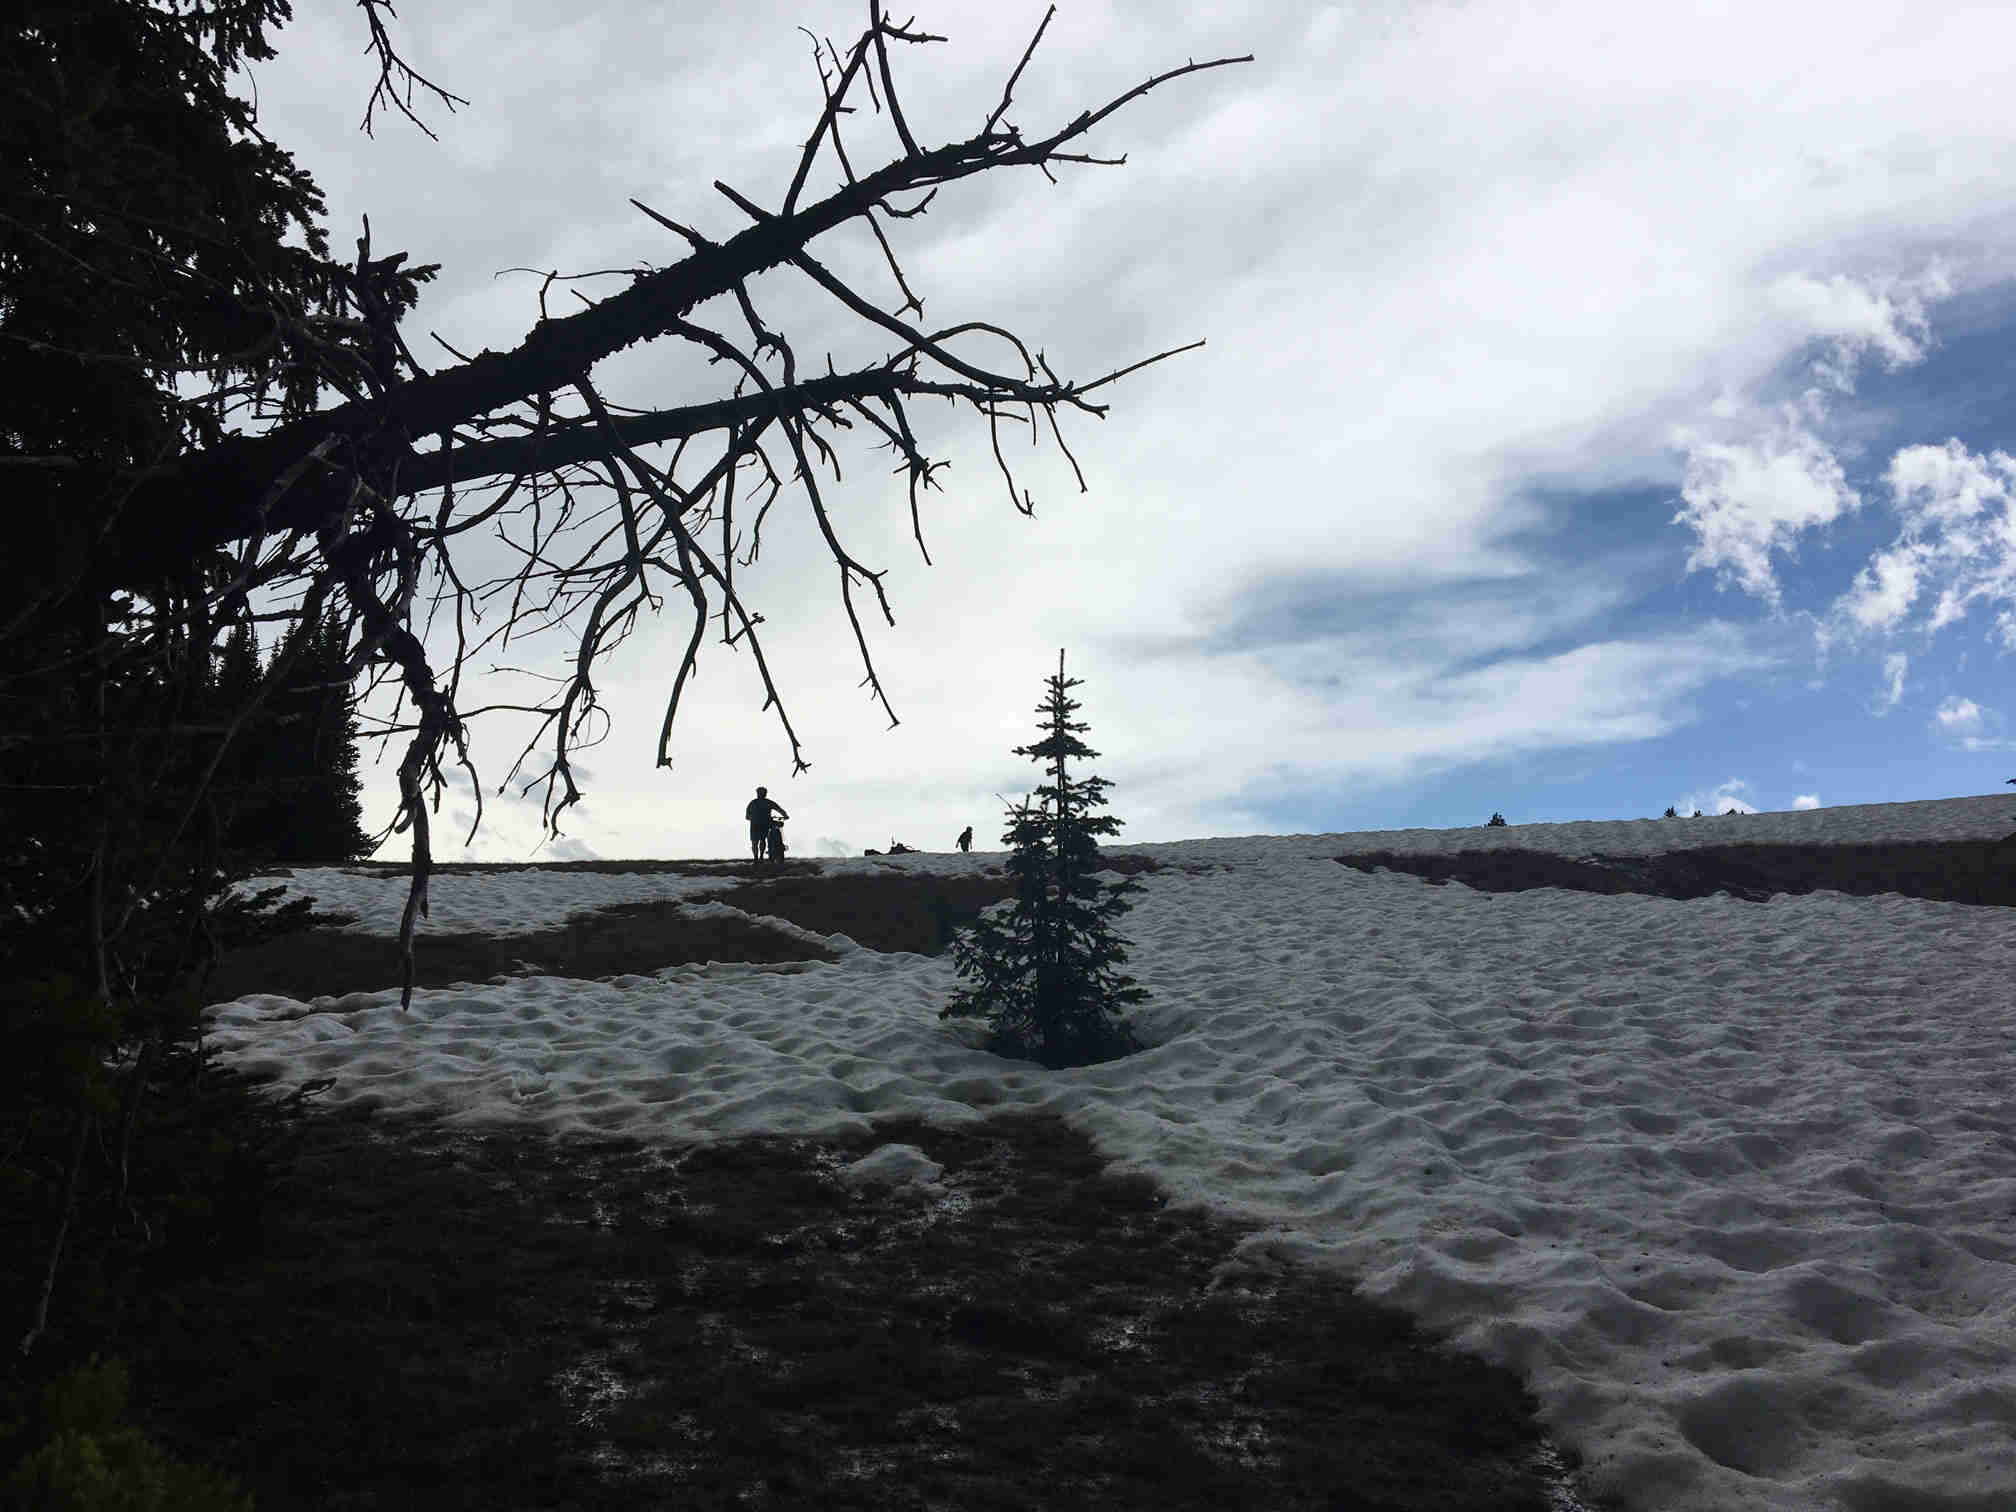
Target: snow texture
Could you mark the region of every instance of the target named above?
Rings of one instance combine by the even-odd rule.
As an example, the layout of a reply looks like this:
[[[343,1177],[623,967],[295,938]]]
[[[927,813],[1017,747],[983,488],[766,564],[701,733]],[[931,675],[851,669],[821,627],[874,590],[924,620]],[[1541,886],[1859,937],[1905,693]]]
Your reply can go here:
[[[333,1075],[327,1100],[436,1111],[453,1123],[632,1135],[673,1145],[767,1131],[818,1136],[905,1111],[954,1124],[1015,1106],[1056,1110],[1091,1137],[1117,1170],[1148,1173],[1175,1202],[1268,1222],[1229,1266],[1318,1265],[1529,1379],[1550,1431],[1585,1454],[1594,1488],[1644,1512],[2016,1508],[2016,1084],[2010,1046],[2016,937],[2005,909],[1823,892],[1756,903],[1539,891],[1493,894],[1337,865],[1339,853],[1520,847],[1567,855],[1645,855],[1738,840],[1801,845],[2000,838],[2016,826],[2016,800],[2008,795],[1722,818],[1214,839],[1124,848],[1161,861],[1122,928],[1151,1001],[1132,1017],[1148,1051],[1098,1067],[1052,1072],[981,1052],[982,1024],[937,1019],[955,983],[949,960],[853,948],[832,963],[710,964],[596,981],[525,977],[415,992],[409,1016],[392,990],[305,1003],[258,995],[211,1009],[212,1038],[234,1064],[290,1086]],[[587,908],[721,889],[721,879],[525,871],[435,878],[429,929],[537,930]],[[406,883],[330,869],[298,872],[289,885],[381,934],[395,930]],[[879,869],[967,874],[1001,867],[1000,852],[824,863],[832,879]],[[854,1168],[857,1178],[930,1182],[918,1151],[891,1145]]]

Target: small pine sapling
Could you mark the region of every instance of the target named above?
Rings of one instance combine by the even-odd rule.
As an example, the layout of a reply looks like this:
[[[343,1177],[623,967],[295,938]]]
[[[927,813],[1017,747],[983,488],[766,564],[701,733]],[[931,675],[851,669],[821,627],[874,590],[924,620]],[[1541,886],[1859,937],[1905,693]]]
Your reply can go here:
[[[1039,713],[1046,737],[1014,753],[1047,764],[1050,781],[1010,808],[1003,840],[1012,850],[1008,865],[1017,890],[1006,910],[983,915],[956,937],[951,951],[962,983],[939,1017],[987,1016],[991,1024],[987,1050],[1054,1069],[1100,1063],[1143,1049],[1124,1021],[1124,1008],[1146,1000],[1147,993],[1120,971],[1128,952],[1112,928],[1141,889],[1133,879],[1101,885],[1098,838],[1116,833],[1123,821],[1091,811],[1104,807],[1107,782],[1097,777],[1072,778],[1066,761],[1099,755],[1076,737],[1088,726],[1071,718],[1081,705],[1068,694],[1081,680],[1065,678],[1063,652]]]

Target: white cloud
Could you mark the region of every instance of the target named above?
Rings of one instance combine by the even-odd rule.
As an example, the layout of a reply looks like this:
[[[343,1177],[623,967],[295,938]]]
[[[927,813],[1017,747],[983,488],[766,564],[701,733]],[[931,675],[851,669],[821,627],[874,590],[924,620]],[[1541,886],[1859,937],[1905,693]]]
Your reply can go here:
[[[1731,811],[1753,813],[1758,811],[1753,800],[1746,796],[1751,790],[1751,783],[1733,776],[1708,790],[1688,793],[1675,807],[1680,816],[1690,816],[1697,811],[1706,816],[1718,816]]]
[[[1970,453],[1956,438],[1939,447],[1918,444],[1896,451],[1884,475],[1898,513],[1911,533],[1958,526],[1996,505],[2006,508],[2011,498],[2010,483],[2016,476],[2016,461],[1998,450],[1984,457]]]
[[[1479,668],[1450,672],[1417,663],[1404,646],[1370,645],[1297,648],[1294,660],[1313,669],[1326,661],[1340,673],[1336,687],[1305,686],[1257,708],[1238,691],[1254,684],[1254,663],[1283,660],[1278,648],[1219,658],[1175,657],[1148,683],[1131,682],[1115,692],[1138,721],[1154,720],[1169,736],[1150,748],[1172,751],[1184,709],[1240,706],[1256,715],[1223,725],[1213,735],[1215,758],[1257,790],[1276,792],[1327,771],[1354,785],[1386,785],[1490,757],[1655,738],[1689,719],[1691,698],[1710,682],[1759,667],[1761,660],[1724,627],[1712,626],[1685,636],[1594,643],[1544,655],[1501,655]]]
[[[1973,701],[1957,696],[1948,696],[1935,711],[1934,724],[1943,733],[1951,735],[1973,734],[1981,728],[1982,711]]]
[[[1998,450],[1976,455],[1954,438],[1941,446],[1921,444],[1898,449],[1883,474],[1899,526],[1895,541],[1876,552],[1832,608],[1833,628],[1852,634],[1916,629],[1930,635],[1963,618],[1976,603],[1999,604],[1993,634],[2006,646],[2016,650],[2016,459]],[[1916,627],[1910,626],[1912,608],[1929,597],[1932,607]]]
[[[1882,686],[1879,695],[1878,713],[1886,713],[1900,702],[1906,689],[1909,658],[1904,652],[1887,653],[1883,661]]]
[[[1927,549],[1918,542],[1906,542],[1879,552],[1858,573],[1850,589],[1839,600],[1836,608],[1860,630],[1890,630],[1903,621],[1918,593]]]
[[[1821,800],[1817,794],[1802,794],[1795,797],[1792,804],[1792,810],[1799,811],[1817,809],[1821,807]]]
[[[1672,443],[1685,453],[1682,510],[1672,518],[1699,537],[1685,564],[1689,571],[1715,569],[1723,586],[1735,586],[1776,606],[1783,593],[1771,556],[1793,557],[1800,537],[1831,524],[1862,504],[1829,444],[1817,433],[1828,417],[1827,393],[1854,393],[1856,366],[1872,352],[1892,371],[1923,361],[1932,342],[1927,303],[1952,295],[1956,286],[1946,266],[1936,261],[1916,275],[1861,276],[1790,271],[1767,284],[1760,302],[1778,322],[1782,339],[1800,343],[1823,340],[1827,350],[1808,364],[1816,384],[1772,413],[1759,413],[1725,388],[1705,407],[1713,432],[1677,425]],[[1861,628],[1885,627],[1904,613],[1916,591],[1916,553],[1907,549],[1886,554],[1865,570],[1843,606]]]
[[[1875,351],[1890,372],[1923,361],[1932,340],[1926,302],[1951,296],[1956,286],[1946,266],[1936,262],[1916,276],[1858,277],[1838,272],[1823,278],[1804,271],[1782,275],[1768,286],[1767,299],[1774,311],[1813,337],[1827,339],[1830,350],[1811,365],[1824,387],[1839,393],[1854,393],[1854,369],[1864,353]]]
[[[1687,450],[1682,496],[1685,505],[1672,519],[1693,529],[1700,540],[1687,559],[1687,570],[1716,569],[1720,580],[1777,605],[1782,593],[1770,558],[1774,552],[1792,555],[1800,534],[1830,524],[1862,502],[1829,447],[1794,417],[1788,407],[1780,424],[1753,440],[1733,443],[1699,439],[1683,429],[1675,437]]]

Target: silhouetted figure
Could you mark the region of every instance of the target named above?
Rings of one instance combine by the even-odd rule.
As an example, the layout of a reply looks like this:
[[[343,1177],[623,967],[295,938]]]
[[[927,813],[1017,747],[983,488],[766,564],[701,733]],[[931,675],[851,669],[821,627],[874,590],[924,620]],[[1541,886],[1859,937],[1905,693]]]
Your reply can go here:
[[[957,838],[957,846],[962,853],[970,853],[973,836],[973,827],[969,824],[962,831]]]
[[[767,788],[758,786],[755,798],[745,807],[745,816],[748,821],[753,862],[761,862],[764,858],[772,827],[772,814],[781,819],[788,819],[788,815],[780,806],[767,797]]]
[[[873,848],[866,848],[863,853],[863,857],[878,857],[882,855],[882,852]]]
[[[891,855],[915,853],[914,849],[892,839],[888,852]]]

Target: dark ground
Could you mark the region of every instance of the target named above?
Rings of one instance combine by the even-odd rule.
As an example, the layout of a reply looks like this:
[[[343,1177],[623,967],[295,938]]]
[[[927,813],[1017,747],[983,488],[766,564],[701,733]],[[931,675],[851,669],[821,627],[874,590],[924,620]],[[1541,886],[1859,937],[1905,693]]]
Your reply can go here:
[[[1691,900],[1725,892],[1738,899],[1761,902],[1779,893],[1801,894],[1824,889],[1859,896],[1893,893],[1928,899],[1997,906],[2016,904],[2016,843],[2002,840],[1815,847],[1736,843],[1683,850],[1652,856],[1571,858],[1528,851],[1467,851],[1451,856],[1396,855],[1387,851],[1337,856],[1340,863],[1368,872],[1378,867],[1419,876],[1439,885],[1457,881],[1479,890],[1497,892],[1549,887],[1606,894],[1637,893]],[[1741,829],[1740,817],[1716,821]]]
[[[634,1142],[451,1130],[430,1119],[331,1111],[309,1117],[258,1247],[220,1269],[154,1277],[133,1323],[136,1415],[173,1452],[237,1474],[264,1508],[405,1508],[1344,1509],[1359,1512],[1561,1512],[1593,1505],[1537,1428],[1532,1400],[1510,1374],[1444,1351],[1401,1314],[1299,1273],[1212,1293],[1205,1281],[1246,1228],[1166,1209],[1147,1182],[1107,1178],[1090,1143],[1053,1116],[1006,1115],[956,1131],[898,1118],[861,1137],[741,1139],[668,1152]],[[1547,886],[1749,897],[1824,887],[2009,903],[2012,883],[1985,846],[1805,850],[1734,846],[1624,863],[1495,851],[1448,858],[1338,857],[1492,890]],[[677,904],[612,908],[536,937],[424,933],[417,949],[422,984],[485,980],[529,961],[553,975],[593,978],[706,959],[801,960],[821,953],[755,924],[684,918]],[[819,878],[815,862],[754,879],[747,864],[590,862],[556,869],[720,873],[718,899],[881,949],[940,950],[948,929],[1006,892],[1004,879]],[[270,990],[302,998],[397,985],[388,942],[320,930],[228,959],[209,997]],[[965,1203],[918,1209],[899,1191],[844,1187],[832,1168],[893,1140],[921,1146]]]

